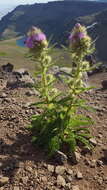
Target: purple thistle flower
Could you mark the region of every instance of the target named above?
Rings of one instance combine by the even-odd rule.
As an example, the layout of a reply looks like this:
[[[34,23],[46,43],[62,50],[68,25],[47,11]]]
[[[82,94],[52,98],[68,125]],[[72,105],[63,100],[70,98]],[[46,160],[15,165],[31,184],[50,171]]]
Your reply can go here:
[[[76,42],[77,38],[78,40],[78,35],[76,34],[70,34],[69,38],[68,38],[70,42]]]
[[[29,35],[25,43],[28,48],[34,48],[35,46],[38,42],[42,42],[42,41],[46,40],[46,38],[45,34],[41,32],[41,33],[34,34],[30,36]]]
[[[79,32],[78,34],[78,38],[81,39],[82,39],[86,36],[83,32]]]
[[[70,36],[69,35],[68,40],[72,41],[73,35],[71,33]]]
[[[69,38],[68,38],[71,43],[75,43],[75,42],[84,38],[85,36],[86,35],[82,32],[77,32],[79,33],[71,34],[70,34]]]
[[[46,40],[46,37],[44,33],[37,33],[39,34],[34,34],[32,37],[32,38],[34,42],[40,42]]]
[[[33,48],[34,46],[34,45],[33,41],[32,36],[29,36],[26,41],[25,43],[28,48]]]

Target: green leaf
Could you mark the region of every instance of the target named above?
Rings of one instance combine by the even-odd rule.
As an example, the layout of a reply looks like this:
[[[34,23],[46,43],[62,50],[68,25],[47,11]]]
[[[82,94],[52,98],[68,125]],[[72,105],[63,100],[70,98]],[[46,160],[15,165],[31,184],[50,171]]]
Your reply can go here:
[[[50,139],[49,146],[50,153],[49,156],[52,156],[56,151],[60,149],[60,140],[58,136],[54,136],[54,137]]]
[[[64,140],[63,138],[64,142],[65,142],[69,145],[70,151],[71,152],[75,152],[76,146],[77,145],[76,142],[75,134],[71,132],[65,137],[64,136]]]
[[[37,137],[35,136],[33,136],[31,142],[34,143],[37,141]]]
[[[92,147],[89,141],[90,140],[88,140],[85,138],[81,136],[77,135],[76,134],[76,139],[83,143],[83,145],[84,145],[89,148],[91,149]]]

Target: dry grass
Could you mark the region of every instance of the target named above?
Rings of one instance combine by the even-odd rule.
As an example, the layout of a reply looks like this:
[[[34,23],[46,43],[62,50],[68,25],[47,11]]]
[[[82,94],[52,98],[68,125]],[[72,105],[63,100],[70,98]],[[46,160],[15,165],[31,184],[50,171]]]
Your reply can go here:
[[[16,39],[11,39],[13,40],[9,40],[1,41],[0,44],[0,54],[1,52],[0,61],[0,65],[5,64],[7,64],[9,62],[13,64],[15,68],[16,69],[20,68],[24,68],[28,69],[31,73],[34,70],[35,66],[34,62],[32,61],[27,58],[26,57],[27,52],[28,52],[27,48],[17,46],[16,43]]]
[[[28,69],[31,73],[34,73],[34,70],[38,70],[39,65],[33,61],[26,57],[27,52],[28,54],[28,49],[24,47],[20,47],[16,45],[16,43],[17,37],[16,39],[6,40],[0,42],[0,65],[7,64],[9,62],[13,64],[15,68],[16,69],[20,68],[24,68]],[[53,59],[54,57],[55,63],[55,64],[60,66],[61,67],[66,66],[70,66],[71,61],[70,59],[65,52],[60,49],[54,49],[54,50],[52,54]]]

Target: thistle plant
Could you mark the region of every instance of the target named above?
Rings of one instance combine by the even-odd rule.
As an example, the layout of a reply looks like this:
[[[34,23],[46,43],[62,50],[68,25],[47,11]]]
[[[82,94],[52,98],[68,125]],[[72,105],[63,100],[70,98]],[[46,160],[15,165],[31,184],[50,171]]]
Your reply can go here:
[[[88,36],[87,32],[86,27],[82,26],[78,23],[77,23],[74,28],[69,37],[69,48],[68,50],[70,54],[72,61],[72,74],[73,78],[68,82],[70,86],[69,86],[71,89],[71,93],[76,95],[79,94],[84,91],[89,90],[86,88],[84,88],[84,81],[83,83],[84,72],[86,72],[90,70],[91,69],[90,66],[89,62],[85,60],[85,57],[88,55],[93,53],[94,49],[93,47],[91,38]]]
[[[49,71],[50,68],[53,64],[51,56],[49,54],[52,48],[49,48],[48,46],[48,42],[44,33],[39,29],[35,27],[32,27],[30,31],[28,33],[28,37],[26,41],[26,45],[29,49],[30,56],[32,56],[35,60],[37,64],[37,61],[40,65],[40,71],[36,73],[41,75],[41,79],[40,80],[36,86],[37,89],[40,93],[40,102],[34,104],[42,109],[42,113],[40,115],[36,115],[32,116],[32,120],[31,125],[29,128],[31,129],[33,133],[33,137],[32,140],[33,142],[37,142],[37,144],[45,146],[49,148],[49,144],[52,138],[56,133],[54,124],[55,124],[57,116],[57,107],[56,100],[61,94],[55,86],[56,79]]]
[[[85,59],[86,56],[93,53],[94,49],[93,44],[91,39],[88,35],[87,32],[86,27],[81,25],[82,24],[77,23],[73,29],[69,37],[69,48],[65,48],[69,53],[71,57],[72,63],[72,69],[71,76],[68,81],[68,79],[64,81],[68,86],[68,93],[65,98],[64,107],[66,107],[66,110],[63,117],[66,124],[64,128],[64,132],[63,141],[67,142],[69,144],[70,150],[71,152],[75,151],[77,145],[80,140],[88,149],[92,148],[92,145],[88,142],[91,137],[90,133],[90,129],[83,125],[88,126],[94,122],[87,117],[78,113],[83,109],[91,110],[90,109],[90,108],[82,97],[82,94],[87,91],[91,89],[93,87],[86,87],[85,83],[84,82],[84,73],[92,69],[90,67],[88,60],[87,62]]]
[[[50,53],[51,48],[48,47],[48,42],[44,33],[39,29],[35,27],[32,27],[28,34],[28,38],[26,44],[29,49],[30,55],[31,53],[35,60],[39,62],[41,68],[39,74],[41,75],[41,79],[38,83],[37,88],[40,93],[40,101],[34,104],[42,109],[41,114],[32,116],[32,120],[31,124],[29,128],[32,132],[33,136],[32,140],[38,145],[44,147],[49,153],[49,155],[53,155],[57,150],[63,150],[63,145],[68,145],[70,153],[75,151],[79,141],[81,141],[86,147],[91,148],[89,141],[90,136],[91,137],[89,128],[83,125],[89,125],[93,122],[88,118],[78,113],[82,109],[87,109],[88,107],[84,99],[81,98],[81,94],[90,89],[90,88],[85,87],[83,80],[83,76],[85,71],[89,70],[89,63],[85,61],[85,56],[89,54],[93,51],[91,38],[88,35],[85,27],[80,25],[81,24],[76,24],[74,28],[69,37],[69,48],[66,50],[70,53],[72,60],[72,70],[71,77],[65,81],[66,86],[67,84],[67,89],[63,91],[59,91],[55,86],[56,82],[56,78],[49,72],[50,67],[54,64],[52,59]]]

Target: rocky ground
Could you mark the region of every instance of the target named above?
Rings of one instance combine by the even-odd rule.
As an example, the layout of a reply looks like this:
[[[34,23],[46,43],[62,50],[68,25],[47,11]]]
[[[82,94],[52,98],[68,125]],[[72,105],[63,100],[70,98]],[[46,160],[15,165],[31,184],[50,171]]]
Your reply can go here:
[[[37,114],[41,111],[29,104],[38,99],[38,95],[36,91],[32,90],[28,87],[22,86],[15,86],[12,88],[6,87],[6,80],[0,78],[0,190],[66,190],[107,190],[107,88],[102,89],[101,82],[103,80],[107,80],[107,73],[100,73],[94,75],[89,78],[91,84],[96,86],[96,88],[90,92],[84,95],[85,97],[96,110],[96,113],[87,113],[89,117],[93,118],[96,122],[91,128],[92,134],[95,138],[92,142],[95,148],[92,153],[79,150],[76,154],[76,158],[77,164],[74,164],[70,161],[60,166],[56,160],[48,160],[44,151],[37,148],[31,143],[31,135],[26,128],[30,122],[30,118],[32,114]]]

